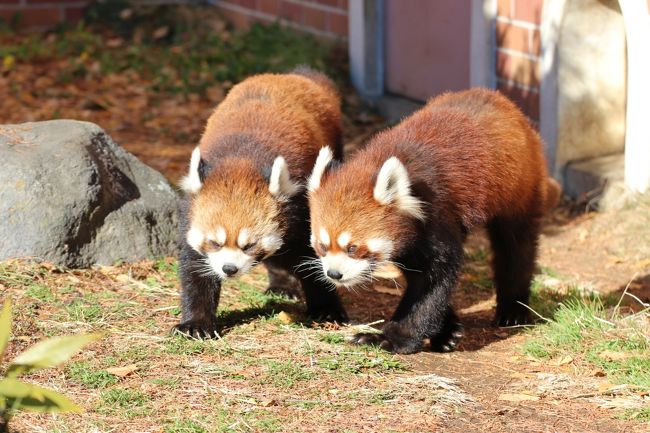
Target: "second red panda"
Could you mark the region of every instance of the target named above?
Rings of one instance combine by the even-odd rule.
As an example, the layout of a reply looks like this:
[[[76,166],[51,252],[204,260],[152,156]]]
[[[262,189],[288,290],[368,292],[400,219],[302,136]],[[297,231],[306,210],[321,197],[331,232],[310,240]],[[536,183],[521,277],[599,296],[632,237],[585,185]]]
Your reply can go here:
[[[303,184],[315,161],[319,150],[323,145],[338,157],[341,152],[340,100],[333,83],[322,74],[302,67],[290,74],[264,74],[251,77],[236,85],[211,115],[199,145],[192,153],[189,172],[181,185],[187,193],[181,207],[181,240],[180,265],[182,320],[174,329],[197,338],[215,337],[217,330],[216,311],[223,279],[240,276],[262,261],[270,269],[270,290],[285,289],[276,277],[280,271],[296,277],[304,290],[308,313],[313,317],[344,321],[346,316],[337,295],[308,270],[297,267],[303,257],[315,256],[309,245],[308,206]]]
[[[348,162],[337,168],[330,164],[333,157],[328,148],[321,151],[309,182],[312,244],[320,258],[323,273],[333,284],[348,286],[370,281],[375,268],[390,261],[401,268],[407,281],[406,291],[391,320],[384,325],[382,334],[357,334],[354,342],[377,344],[391,351],[409,353],[421,350],[425,339],[430,339],[434,350],[449,350],[455,346],[461,329],[456,316],[449,303],[450,293],[456,284],[463,259],[463,242],[469,230],[478,225],[487,225],[494,254],[493,268],[497,292],[496,324],[515,325],[528,321],[527,303],[536,256],[541,216],[557,197],[558,191],[548,181],[541,140],[522,113],[505,97],[494,91],[475,89],[441,95],[396,126],[377,135]]]

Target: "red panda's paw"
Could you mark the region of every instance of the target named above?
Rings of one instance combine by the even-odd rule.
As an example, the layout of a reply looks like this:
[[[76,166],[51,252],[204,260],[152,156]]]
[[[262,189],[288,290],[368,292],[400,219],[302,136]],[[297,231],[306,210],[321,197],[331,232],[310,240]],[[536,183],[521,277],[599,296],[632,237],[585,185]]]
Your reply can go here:
[[[219,337],[216,324],[216,316],[213,320],[201,321],[198,320],[194,321],[188,321],[177,324],[172,329],[173,334],[181,335],[188,338],[197,339],[210,339]]]
[[[354,344],[363,345],[371,345],[378,346],[383,349],[393,353],[407,354],[414,353],[421,351],[423,346],[422,339],[413,336],[402,329],[401,325],[395,322],[388,322],[384,327],[383,333],[358,333],[353,336],[350,341]]]
[[[453,317],[448,317],[444,324],[443,328],[441,330],[435,337],[431,338],[431,350],[438,352],[450,352],[456,349],[464,334],[464,328],[452,311]]]
[[[358,333],[351,337],[349,341],[354,344],[361,345],[369,345],[378,346],[385,350],[393,352],[393,346],[391,342],[385,337],[383,333]]]
[[[502,303],[497,306],[497,310],[494,321],[494,326],[500,327],[504,327],[526,325],[531,323],[530,311],[527,306],[517,303],[508,304]]]
[[[347,313],[337,300],[337,303],[314,306],[310,306],[308,309],[308,315],[313,319],[319,322],[335,322],[340,324],[350,322]]]

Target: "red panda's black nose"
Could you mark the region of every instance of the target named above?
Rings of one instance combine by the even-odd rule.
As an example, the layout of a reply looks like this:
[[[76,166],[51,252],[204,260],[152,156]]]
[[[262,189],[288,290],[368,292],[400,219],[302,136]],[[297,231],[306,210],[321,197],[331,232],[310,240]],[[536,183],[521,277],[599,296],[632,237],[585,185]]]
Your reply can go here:
[[[335,280],[339,280],[342,278],[343,274],[338,271],[333,269],[329,269],[327,272],[327,276]]]
[[[224,264],[222,268],[223,271],[226,275],[230,276],[238,272],[238,267],[232,264]]]

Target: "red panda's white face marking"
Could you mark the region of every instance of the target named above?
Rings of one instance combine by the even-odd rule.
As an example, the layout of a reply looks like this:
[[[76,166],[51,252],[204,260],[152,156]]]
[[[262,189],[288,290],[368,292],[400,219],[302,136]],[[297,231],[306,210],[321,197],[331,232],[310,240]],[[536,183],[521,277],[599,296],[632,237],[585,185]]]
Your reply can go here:
[[[373,238],[355,241],[352,232],[342,231],[336,238],[336,243],[332,245],[328,230],[322,227],[318,231],[318,236],[312,235],[312,244],[320,258],[323,272],[327,278],[335,284],[350,287],[370,281],[372,276],[372,271],[383,262],[389,260],[393,249],[393,243],[390,239],[382,238]]]
[[[283,243],[285,225],[281,210],[283,201],[292,193],[291,182],[286,171],[286,166],[281,158],[275,161],[270,186],[259,171],[250,161],[242,159],[233,159],[216,164],[197,192],[190,196],[189,229],[187,235],[187,241],[190,246],[205,257],[205,261],[210,270],[223,278],[239,276],[245,273],[262,260],[278,251]]]

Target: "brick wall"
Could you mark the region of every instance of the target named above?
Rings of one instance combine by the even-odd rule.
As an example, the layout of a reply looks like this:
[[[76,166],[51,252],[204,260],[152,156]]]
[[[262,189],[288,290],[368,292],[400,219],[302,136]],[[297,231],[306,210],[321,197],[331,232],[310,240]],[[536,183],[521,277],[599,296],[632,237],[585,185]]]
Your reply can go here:
[[[83,13],[83,9],[89,2],[89,0],[0,0],[0,19],[9,23],[16,21],[21,29],[29,31],[35,31],[48,29],[64,21],[73,22],[81,18]]]
[[[211,0],[210,3],[214,5],[222,12],[225,17],[237,27],[245,27],[254,22],[270,23],[279,21],[291,27],[323,37],[333,39],[345,39],[348,35],[348,0]]]
[[[496,62],[497,88],[516,102],[533,121],[539,122],[540,57],[540,28],[543,0],[497,0],[496,39],[497,39]]]

